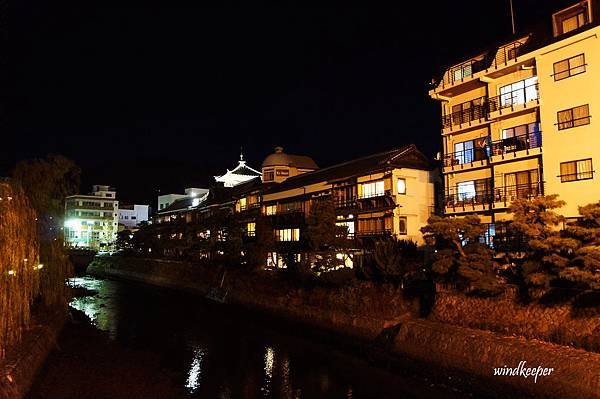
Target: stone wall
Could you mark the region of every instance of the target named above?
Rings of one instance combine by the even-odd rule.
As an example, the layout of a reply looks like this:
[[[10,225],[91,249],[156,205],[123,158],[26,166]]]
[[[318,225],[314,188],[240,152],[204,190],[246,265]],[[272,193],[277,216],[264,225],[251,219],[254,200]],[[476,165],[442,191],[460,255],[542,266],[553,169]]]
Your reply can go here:
[[[363,341],[372,341],[381,336],[383,328],[395,326],[396,335],[391,337],[391,344],[384,352],[413,366],[417,365],[430,372],[434,368],[450,378],[459,378],[477,387],[476,391],[500,396],[526,398],[598,399],[600,391],[600,354],[518,337],[509,337],[495,333],[417,318],[418,308],[414,302],[402,299],[401,293],[389,287],[367,283],[343,287],[304,289],[294,288],[281,281],[274,281],[275,275],[264,274],[252,275],[228,272],[224,285],[228,292],[227,301],[311,326],[323,328],[342,337],[351,337]],[[222,276],[217,270],[176,262],[109,257],[96,259],[87,270],[93,274],[148,283],[164,287],[177,288],[205,295],[209,287],[218,285]],[[522,361],[527,361],[527,367],[553,367],[553,375],[542,377],[536,384],[532,378],[493,376],[495,367],[515,367]],[[449,297],[440,297],[441,303],[452,306]],[[433,312],[439,316],[451,313],[439,308]],[[476,302],[464,302],[465,306],[478,306]]]
[[[429,319],[436,321],[466,327],[493,331],[508,335],[515,335],[547,341],[563,345],[575,346],[591,351],[600,352],[600,308],[575,308],[569,304],[550,306],[544,306],[538,303],[533,303],[526,306],[520,305],[516,299],[516,293],[509,291],[498,298],[485,298],[469,297],[460,293],[438,289],[435,305]]]

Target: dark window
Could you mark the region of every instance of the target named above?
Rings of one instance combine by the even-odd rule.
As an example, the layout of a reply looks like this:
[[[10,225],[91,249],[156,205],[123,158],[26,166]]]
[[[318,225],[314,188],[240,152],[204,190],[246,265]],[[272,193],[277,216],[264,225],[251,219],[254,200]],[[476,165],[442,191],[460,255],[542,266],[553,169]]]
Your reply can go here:
[[[579,160],[576,161],[564,162],[560,164],[560,174],[561,182],[567,182],[581,180],[592,179],[594,171],[591,158],[587,159]]]
[[[274,179],[274,170],[265,170],[263,173],[263,181],[273,181]]]
[[[407,233],[407,217],[399,217],[399,234],[402,235],[406,235]]]
[[[581,54],[558,62],[553,64],[554,72],[554,80],[557,81],[579,74],[586,72],[586,66],[584,54]]]
[[[589,106],[587,105],[583,105],[569,109],[557,112],[557,120],[558,130],[561,130],[575,127],[590,124]]]

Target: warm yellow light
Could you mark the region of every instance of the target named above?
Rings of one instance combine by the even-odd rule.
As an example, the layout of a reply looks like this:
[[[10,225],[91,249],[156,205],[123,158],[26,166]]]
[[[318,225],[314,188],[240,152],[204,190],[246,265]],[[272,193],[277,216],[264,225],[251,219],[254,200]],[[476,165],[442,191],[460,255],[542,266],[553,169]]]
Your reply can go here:
[[[16,271],[14,270],[9,270],[8,273],[10,275],[14,275],[12,276],[16,275]]]
[[[39,264],[37,267],[38,270],[43,268],[45,266],[43,264]]]

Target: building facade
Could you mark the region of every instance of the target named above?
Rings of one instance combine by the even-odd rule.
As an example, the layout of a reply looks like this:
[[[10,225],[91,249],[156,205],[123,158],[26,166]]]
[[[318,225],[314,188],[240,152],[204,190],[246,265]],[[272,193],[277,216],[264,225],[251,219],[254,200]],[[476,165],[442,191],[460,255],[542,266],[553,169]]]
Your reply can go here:
[[[178,200],[190,198],[196,198],[200,199],[204,197],[208,193],[208,189],[202,188],[186,188],[183,194],[177,194],[173,193],[169,194],[165,194],[158,196],[157,201],[157,212],[162,212]]]
[[[90,249],[100,251],[107,251],[113,249],[118,227],[118,202],[115,189],[105,185],[94,185],[92,192],[88,195],[75,195],[65,198],[65,215],[64,230],[65,246],[72,248]]]
[[[335,208],[336,224],[345,228],[350,255],[340,260],[347,266],[353,266],[356,256],[373,247],[375,241],[387,237],[410,240],[422,245],[423,240],[420,230],[436,210],[436,192],[441,183],[436,166],[413,145],[410,145],[320,169],[310,157],[286,154],[281,147],[277,147],[274,153],[266,157],[262,165],[262,174],[233,187],[226,187],[221,183],[210,189],[205,201],[195,205],[188,199],[179,200],[157,216],[155,228],[164,232],[156,234],[162,240],[167,240],[165,247],[168,252],[177,251],[177,241],[194,242],[196,248],[208,248],[203,243],[213,240],[213,244],[225,243],[231,235],[232,228],[241,232],[243,244],[263,240],[272,242],[264,263],[264,267],[286,267],[282,253],[300,258],[307,250],[307,221],[314,205],[320,201],[330,200]],[[211,258],[207,249],[197,252],[200,257]],[[270,237],[258,237],[259,223],[262,229]],[[183,231],[188,231],[189,237],[184,236]],[[169,226],[180,226],[169,230]]]
[[[455,216],[476,213],[490,226],[489,234],[493,236],[502,223],[511,219],[506,210],[516,198],[531,198],[546,194],[557,194],[568,204],[559,211],[568,218],[578,217],[578,206],[600,200],[600,185],[593,166],[600,163],[600,139],[591,117],[595,109],[600,109],[600,52],[599,1],[585,0],[552,14],[552,32],[537,31],[519,36],[448,68],[429,92],[431,98],[440,101],[442,110],[443,178],[445,187],[444,215]]]
[[[149,206],[136,204],[132,205],[120,204],[118,210],[118,216],[119,230],[129,230],[136,229],[141,222],[147,222],[149,219]]]

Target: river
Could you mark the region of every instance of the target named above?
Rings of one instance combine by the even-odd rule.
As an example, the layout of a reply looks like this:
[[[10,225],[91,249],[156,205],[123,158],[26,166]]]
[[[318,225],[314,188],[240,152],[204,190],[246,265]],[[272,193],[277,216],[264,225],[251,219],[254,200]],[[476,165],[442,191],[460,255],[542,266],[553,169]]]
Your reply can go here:
[[[343,350],[331,340],[322,339],[301,328],[288,326],[236,308],[207,302],[194,296],[129,283],[85,277],[72,278],[71,284],[79,289],[71,304],[73,316],[61,334],[57,347],[49,357],[30,394],[30,398],[277,398],[464,398],[474,396],[433,382],[414,371],[394,372],[372,365],[361,357]]]

